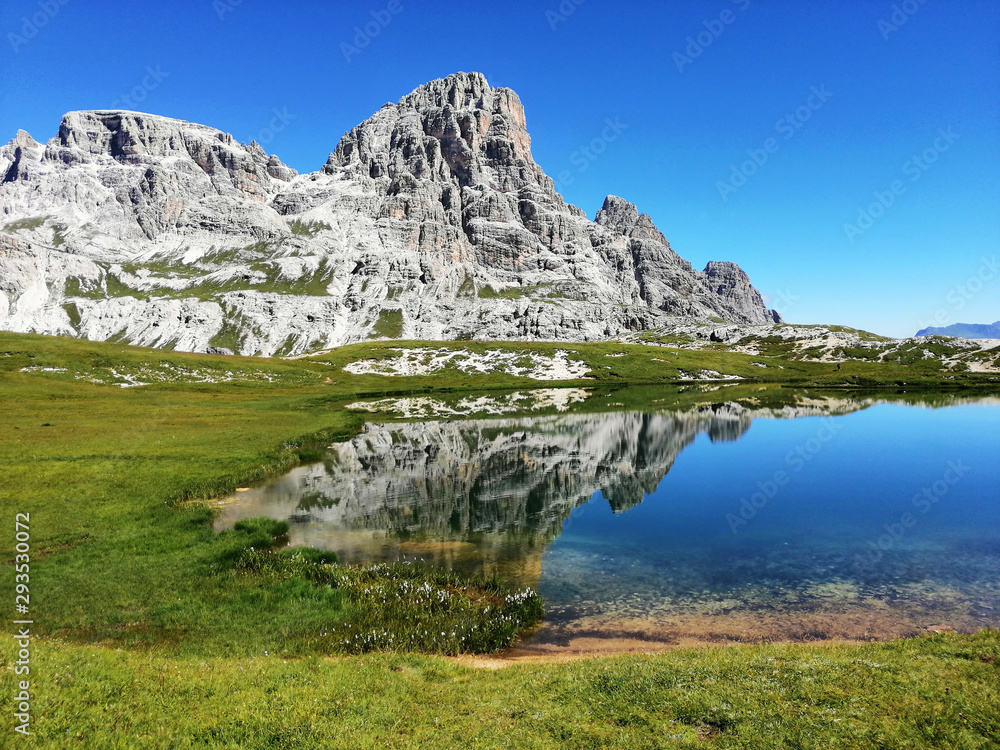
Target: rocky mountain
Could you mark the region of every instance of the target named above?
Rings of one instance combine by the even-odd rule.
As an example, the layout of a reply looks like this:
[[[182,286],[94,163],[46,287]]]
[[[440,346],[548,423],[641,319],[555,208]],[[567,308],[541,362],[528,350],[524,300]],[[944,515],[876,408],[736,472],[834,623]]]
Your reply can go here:
[[[1000,320],[991,324],[974,324],[958,323],[943,327],[929,327],[916,332],[916,337],[933,336],[945,336],[975,339],[1000,339]]]
[[[422,86],[345,134],[321,170],[301,176],[255,142],[247,145],[216,129],[164,117],[125,111],[81,111],[64,115],[57,136],[43,145],[23,131],[0,150],[0,329],[118,340],[190,351],[291,354],[374,338],[595,340],[681,320],[759,324],[780,322],[737,264],[715,261],[699,272],[677,255],[649,217],[625,200],[609,195],[593,221],[560,197],[552,181],[533,160],[523,107],[513,90],[490,87],[483,75],[459,73]]]

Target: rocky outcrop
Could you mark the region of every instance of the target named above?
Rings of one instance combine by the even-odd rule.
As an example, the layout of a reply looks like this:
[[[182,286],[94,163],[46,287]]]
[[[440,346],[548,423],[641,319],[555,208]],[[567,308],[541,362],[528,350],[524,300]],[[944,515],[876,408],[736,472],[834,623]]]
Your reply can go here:
[[[625,334],[621,340],[633,343],[658,344],[694,350],[711,349],[792,360],[836,363],[838,367],[849,361],[890,363],[936,360],[944,369],[959,372],[993,373],[1000,372],[1000,350],[995,339],[973,339],[932,336],[892,339],[861,330],[838,326],[806,325],[762,325],[723,323],[675,322],[638,334]],[[784,366],[771,361],[753,363],[764,369]],[[862,377],[854,373],[853,380]]]
[[[617,196],[608,196],[602,207],[595,216],[595,222],[617,233],[629,238],[650,240],[669,247],[669,244],[664,236],[655,226],[651,218],[646,214],[640,214],[634,205]]]
[[[609,196],[593,222],[556,192],[553,182],[533,160],[523,105],[513,90],[491,87],[482,75],[461,73],[423,85],[345,134],[321,170],[300,176],[254,142],[247,145],[207,126],[122,110],[73,112],[64,116],[58,135],[43,146],[22,130],[0,153],[0,231],[8,240],[0,250],[0,329],[128,340],[138,344],[198,351],[229,349],[247,354],[290,354],[373,338],[594,340],[618,336],[680,319],[762,324],[777,320],[737,265],[715,262],[699,273],[677,255],[649,217],[621,198]]]
[[[709,262],[703,272],[708,288],[724,300],[734,309],[759,309],[765,306],[761,295],[757,289],[753,287],[746,273],[737,264],[730,262]],[[773,310],[768,310],[770,319],[763,322],[782,323],[779,313]]]

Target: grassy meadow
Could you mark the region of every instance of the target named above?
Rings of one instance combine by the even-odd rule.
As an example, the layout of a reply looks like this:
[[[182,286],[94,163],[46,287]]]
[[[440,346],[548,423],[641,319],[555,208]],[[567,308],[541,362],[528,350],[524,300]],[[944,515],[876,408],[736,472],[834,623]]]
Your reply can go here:
[[[316,458],[327,443],[357,434],[364,417],[342,405],[360,398],[553,386],[513,375],[466,373],[452,367],[429,377],[352,376],[341,369],[351,360],[383,358],[420,342],[358,344],[304,359],[276,360],[201,355],[0,332],[0,493],[4,510],[3,575],[13,600],[14,517],[30,513],[32,735],[14,737],[15,746],[121,748],[153,747],[286,748],[375,747],[997,747],[1000,635],[991,631],[972,636],[941,635],[898,643],[811,647],[785,646],[703,649],[557,665],[522,665],[493,672],[472,669],[434,655],[500,650],[543,615],[540,598],[495,579],[468,580],[410,565],[348,567],[317,551],[283,551],[281,523],[250,523],[219,534],[212,531],[213,512],[204,502]],[[910,387],[997,390],[989,375],[941,372],[930,363],[811,363],[727,353],[615,344],[490,344],[463,342],[445,345],[470,351],[569,352],[590,367],[589,379],[559,383],[615,392],[614,403],[710,403],[723,395],[677,381],[681,374],[708,369],[745,378],[724,393],[775,404],[790,398],[789,386],[836,390]],[[0,692],[15,695],[14,650],[0,649]],[[16,628],[7,616],[1,629],[8,635]]]

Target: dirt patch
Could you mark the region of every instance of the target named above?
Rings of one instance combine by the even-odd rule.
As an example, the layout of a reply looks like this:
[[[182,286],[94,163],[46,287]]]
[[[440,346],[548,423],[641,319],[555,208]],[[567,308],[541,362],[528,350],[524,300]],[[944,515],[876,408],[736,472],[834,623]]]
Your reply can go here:
[[[526,641],[493,656],[465,655],[451,658],[457,663],[474,668],[495,669],[522,663],[560,663],[583,659],[610,657],[626,654],[652,654],[680,648],[733,646],[743,644],[784,643],[838,643],[879,641],[937,632],[973,632],[979,627],[971,622],[942,623],[938,621],[921,622],[901,616],[899,612],[858,611],[843,613],[784,614],[763,617],[758,613],[673,617],[659,621],[601,616],[581,619],[567,625],[542,624]]]

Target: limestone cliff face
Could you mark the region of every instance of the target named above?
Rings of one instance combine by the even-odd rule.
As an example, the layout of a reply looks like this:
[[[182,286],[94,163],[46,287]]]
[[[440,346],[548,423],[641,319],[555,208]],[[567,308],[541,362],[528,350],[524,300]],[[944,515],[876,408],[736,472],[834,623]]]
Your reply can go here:
[[[726,302],[727,307],[734,309],[758,309],[764,307],[763,298],[757,289],[753,287],[747,275],[737,264],[730,262],[709,262],[703,272],[707,287]],[[764,322],[781,323],[781,316],[774,310],[768,310]]]
[[[320,171],[301,176],[253,142],[247,145],[209,127],[153,115],[118,111],[73,112],[64,116],[58,135],[43,145],[21,130],[0,154],[0,329],[104,338],[118,336],[135,344],[265,355],[295,353],[378,337],[583,340],[607,338],[682,319],[765,324],[778,320],[737,265],[715,262],[700,273],[675,254],[650,218],[622,199],[610,195],[594,221],[562,198],[532,155],[523,106],[513,90],[490,87],[483,75],[461,73],[425,84],[347,133]]]

